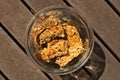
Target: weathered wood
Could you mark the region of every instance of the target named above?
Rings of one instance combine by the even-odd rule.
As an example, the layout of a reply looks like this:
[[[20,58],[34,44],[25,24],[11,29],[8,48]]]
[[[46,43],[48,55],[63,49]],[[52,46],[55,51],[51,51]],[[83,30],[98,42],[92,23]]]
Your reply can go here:
[[[54,80],[64,80],[59,76],[54,74],[48,73],[49,76]]]
[[[61,76],[63,80],[92,80],[92,79],[88,74],[88,73],[84,71],[85,70],[81,68],[81,69],[78,70],[70,74],[64,75]]]
[[[1,71],[1,68],[0,70],[0,80],[9,80],[7,76]]]
[[[27,27],[26,27],[29,21],[32,17],[33,16],[28,10],[22,3],[22,2],[19,1],[21,0],[0,0],[0,22],[5,25],[5,26],[16,39],[24,46],[25,44],[25,38]]]
[[[68,0],[71,5],[78,11],[80,15],[84,16],[84,18],[93,28],[94,26],[94,29],[107,44],[115,53],[119,58],[120,60],[120,53],[119,55],[120,49],[119,50],[120,41],[119,43],[120,38],[119,33],[120,35],[119,23],[120,25],[120,19],[117,15],[107,4],[104,0],[86,0],[88,1],[84,0]]]
[[[119,52],[118,47],[119,49],[119,42],[118,44],[120,37],[118,36],[119,32],[120,34],[118,26],[119,20],[118,16],[109,8],[108,7],[104,2],[100,0],[98,1],[93,0],[85,1],[79,1],[73,0],[72,5],[74,4],[74,6],[78,6],[77,8],[75,7],[73,8],[76,8],[86,19],[95,29],[100,35],[109,45],[115,52]],[[37,79],[36,80],[40,79],[40,80],[45,78],[44,75],[40,71],[28,58],[17,46],[0,28],[0,43],[2,46],[2,47],[0,46],[0,69],[2,69],[7,75],[11,80],[17,79],[22,80],[26,80],[28,79],[33,80]],[[22,30],[24,33],[25,26],[22,24],[26,24],[30,17],[26,17],[26,15],[23,19],[23,13],[27,15],[27,13],[31,15],[32,18],[31,12],[30,14],[26,9],[24,11],[24,7],[19,1],[15,0],[17,1],[15,3],[9,0],[7,1],[0,1],[0,3],[2,6],[0,5],[0,12],[2,9],[2,12],[0,14],[0,20],[15,37],[16,38],[23,44],[24,44],[24,40]],[[105,50],[106,63],[105,69],[103,73],[100,78],[100,80],[119,80],[120,78],[118,75],[120,71],[120,66],[119,64],[109,52],[107,49],[104,49],[104,47],[101,43],[99,43],[100,45],[103,49],[104,52]],[[35,9],[33,5],[32,0],[31,1],[30,7],[31,6],[37,11],[47,6],[46,3],[44,7],[36,7]],[[35,5],[36,4],[41,0],[37,1],[37,0],[35,1],[38,2],[33,4]],[[16,16],[21,16],[22,14],[22,20],[20,17],[18,17]],[[14,15],[15,13],[15,11],[19,14]],[[19,28],[21,28],[19,33],[18,31]],[[75,5],[73,2],[75,1],[76,2]],[[3,3],[1,2],[5,2],[5,4],[1,4]],[[108,29],[111,29],[111,31],[108,31]],[[20,7],[18,6],[22,6],[22,8]],[[112,36],[108,36],[109,34]],[[28,3],[30,2],[28,1],[27,1]],[[5,9],[6,7],[7,9],[7,10]],[[19,21],[19,18],[21,19]],[[20,27],[17,26],[21,25],[20,26]],[[114,40],[113,37],[111,37],[114,36]],[[44,76],[42,77],[41,77],[42,75]],[[58,80],[56,77],[55,80],[57,79]],[[47,3],[49,4],[48,1]],[[13,5],[8,5],[11,4]],[[116,27],[111,27],[114,26]],[[42,2],[44,2],[43,0]],[[17,5],[17,9],[16,7]],[[13,10],[14,12],[12,12]],[[25,19],[25,23],[24,21]],[[12,52],[12,56],[11,54]],[[35,0],[33,1],[34,2]],[[21,13],[18,13],[19,12]],[[119,56],[119,53],[118,54]]]
[[[109,0],[119,11],[120,12],[120,0]],[[120,13],[119,13],[119,14],[120,14]]]
[[[65,3],[61,0],[56,0],[58,1],[54,0],[33,0],[35,1],[31,0],[25,0],[30,7],[36,11],[38,11],[44,8],[52,6],[65,6]]]
[[[0,73],[0,80],[5,80],[5,79]]]
[[[1,28],[0,26],[0,68],[6,75],[10,80],[48,80],[48,79],[40,70],[28,57],[28,55],[27,57],[14,42],[14,41],[11,40],[8,36]]]
[[[105,59],[106,62],[104,71],[99,80],[119,80],[120,78],[120,76],[118,75],[120,71],[120,64],[110,53],[102,44],[102,42],[101,44],[99,40],[95,38],[96,42],[100,45],[104,52],[105,56],[106,61]]]
[[[99,77],[99,80],[118,80],[120,79],[120,75],[119,77],[118,75],[120,71],[120,65],[119,63],[110,53],[99,40],[95,37],[95,43],[96,41],[95,46],[93,50],[93,54],[90,58],[91,61],[89,62],[85,65],[86,71],[87,69],[89,73],[90,73],[94,80],[98,80]]]
[[[81,69],[78,70],[70,74],[62,75],[59,76],[54,74],[49,74],[53,80],[71,80],[75,79],[84,80],[92,80],[92,79],[85,70],[81,68]]]

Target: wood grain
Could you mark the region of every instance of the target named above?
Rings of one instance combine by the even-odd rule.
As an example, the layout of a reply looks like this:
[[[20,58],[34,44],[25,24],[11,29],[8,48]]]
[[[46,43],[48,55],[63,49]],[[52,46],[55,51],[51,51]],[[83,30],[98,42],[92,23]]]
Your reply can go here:
[[[104,45],[95,37],[95,40],[97,42],[97,44],[99,44],[99,45],[102,49],[105,52],[103,53],[105,55],[105,67],[104,70],[100,77],[99,80],[119,80],[120,79],[120,76],[118,75],[120,71],[120,63],[110,54],[110,52],[104,47]],[[103,68],[99,68],[97,71],[98,71]],[[98,57],[102,59],[103,57]],[[99,53],[99,52],[98,53]],[[100,55],[100,54],[99,54]],[[100,65],[100,64],[99,65]]]
[[[85,72],[83,68],[80,69],[70,74],[65,75],[61,76],[63,80],[92,80],[92,79],[88,74],[86,71]]]
[[[0,0],[0,21],[10,32],[24,47],[25,45],[25,39],[27,32],[26,34],[27,27],[26,27],[29,21],[32,17],[33,15],[29,12],[27,8],[25,8],[25,6],[19,1],[21,0]]]
[[[89,24],[91,25],[98,34],[104,41],[114,52],[119,58],[120,60],[120,53],[119,55],[120,50],[119,47],[120,43],[119,42],[120,38],[119,33],[120,35],[119,23],[120,25],[120,19],[117,15],[109,6],[104,0],[87,0],[89,1],[83,0],[69,0],[69,3],[78,11],[80,15],[84,16],[84,18],[88,23]]]
[[[14,42],[15,41],[12,41],[9,37],[1,28],[0,26],[0,68],[6,75],[10,80],[39,80],[37,79],[42,80],[48,80],[48,79],[40,70],[28,57],[28,55],[27,57]]]
[[[0,73],[0,80],[5,80],[5,79]]]
[[[120,0],[109,0],[119,11],[120,12]],[[119,14],[120,14],[120,13],[119,13]]]
[[[58,1],[54,0],[33,0],[35,1],[31,0],[25,0],[29,6],[37,12],[38,11],[44,8],[52,6],[65,6],[65,3],[61,0],[56,0]]]
[[[70,4],[78,11],[80,15],[84,16],[84,18],[93,28],[94,26],[94,29],[102,38],[116,53],[120,58],[119,50],[119,46],[120,44],[118,43],[120,39],[119,35],[118,35],[120,32],[119,25],[118,27],[120,20],[119,18],[113,11],[104,1],[100,0],[87,0],[89,1],[81,0],[69,0]],[[102,48],[104,52],[106,59],[106,63],[105,68],[102,74],[99,79],[100,80],[119,80],[120,78],[118,75],[120,71],[120,65],[119,63],[111,54],[100,42],[100,41],[96,39],[96,42],[98,42]],[[95,74],[90,74],[93,75]],[[95,75],[97,75],[96,73]]]
[[[84,16],[85,20],[87,20],[90,25],[94,27],[95,30],[106,43],[113,49],[116,54],[120,57],[119,52],[120,52],[119,48],[118,50],[120,44],[118,43],[120,39],[119,32],[120,34],[119,24],[120,20],[118,17],[106,3],[102,0],[97,0],[99,1],[93,0],[86,1],[84,0],[69,0],[71,5],[77,10],[78,10],[80,14]],[[11,80],[38,80],[38,79],[42,80],[46,80],[48,79],[30,60],[18,47],[8,36],[0,27],[0,69],[5,72],[10,79]],[[17,0],[14,1],[16,2],[9,0],[1,0],[0,3],[1,4],[0,7],[0,22],[2,22],[5,26],[22,45],[25,45],[25,38],[27,27],[25,27],[29,20],[33,15],[29,12],[21,2]],[[120,71],[120,66],[119,62],[115,59],[107,49],[102,45],[98,39],[95,39],[99,44],[102,48],[104,52],[106,60],[105,59],[106,63],[104,71],[101,76],[99,80],[119,80],[120,78],[118,75]],[[44,1],[40,0],[26,0],[27,3],[36,11],[43,9],[43,8],[55,5],[63,5],[65,4],[61,1],[63,0],[58,1],[52,0],[54,1],[48,0]],[[60,80],[65,79],[58,76],[49,74],[54,80],[58,79]],[[89,80],[89,77],[85,71],[83,69],[83,71],[88,78],[87,80]],[[83,80],[87,77],[83,78]],[[82,75],[81,73],[80,77]]]

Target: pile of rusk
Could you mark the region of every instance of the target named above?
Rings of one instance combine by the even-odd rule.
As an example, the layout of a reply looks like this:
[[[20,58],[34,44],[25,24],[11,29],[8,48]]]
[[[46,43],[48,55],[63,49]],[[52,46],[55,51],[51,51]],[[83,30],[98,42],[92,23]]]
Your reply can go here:
[[[41,56],[42,60],[46,61],[47,62],[51,62],[49,61],[53,59],[55,60],[55,64],[57,64],[62,67],[63,67],[71,61],[80,54],[83,54],[83,51],[85,51],[85,48],[83,47],[83,43],[78,31],[76,27],[75,26],[68,23],[66,23],[62,24],[60,19],[54,16],[49,16],[46,20],[44,17],[40,17],[34,24],[31,31],[30,36],[30,43],[33,44],[36,49],[34,53],[36,56],[36,54],[40,56]]]

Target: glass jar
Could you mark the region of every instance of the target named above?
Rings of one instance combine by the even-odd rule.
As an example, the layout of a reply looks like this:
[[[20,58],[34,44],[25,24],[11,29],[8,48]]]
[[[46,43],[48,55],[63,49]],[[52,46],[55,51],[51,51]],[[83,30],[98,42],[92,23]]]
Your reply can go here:
[[[65,7],[55,7],[57,6],[53,7],[46,8],[42,10],[35,14],[31,21],[30,21],[28,26],[29,28],[27,36],[27,52],[29,56],[37,66],[41,69],[46,72],[51,72],[49,73],[57,74],[61,75],[70,73],[74,71],[75,71],[80,68],[86,63],[90,56],[92,52],[94,44],[93,37],[93,32],[91,28],[90,27],[84,19],[84,18],[79,15],[76,11],[71,8]],[[60,19],[62,24],[63,24],[69,21],[72,21],[73,25],[74,24],[78,31],[84,45],[86,45],[86,41],[87,43],[86,50],[85,50],[83,55],[80,55],[67,64],[66,66],[61,68],[61,67],[56,64],[43,61],[42,59],[37,56],[34,55],[34,54],[36,47],[31,44],[30,39],[31,39],[30,36],[32,35],[30,35],[34,28],[33,27],[33,26],[39,18],[45,18],[43,19],[50,17],[51,15],[56,17]]]

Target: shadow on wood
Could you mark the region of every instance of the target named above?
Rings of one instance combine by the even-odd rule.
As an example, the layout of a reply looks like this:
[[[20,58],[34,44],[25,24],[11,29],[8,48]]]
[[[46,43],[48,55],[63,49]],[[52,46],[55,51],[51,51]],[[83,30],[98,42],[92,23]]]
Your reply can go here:
[[[99,77],[100,79],[100,77],[104,71],[105,66],[106,64],[106,60],[105,55],[102,49],[97,42],[95,42],[94,49],[93,48],[93,53],[87,62],[83,67],[76,71],[70,74],[64,75],[61,76],[63,80],[98,80]]]
[[[87,73],[91,76],[93,80],[98,80],[99,77],[100,79],[100,77],[104,71],[106,63],[106,60],[105,55],[102,49],[96,41],[95,43],[92,56],[90,57],[88,61],[85,65],[84,68]]]

